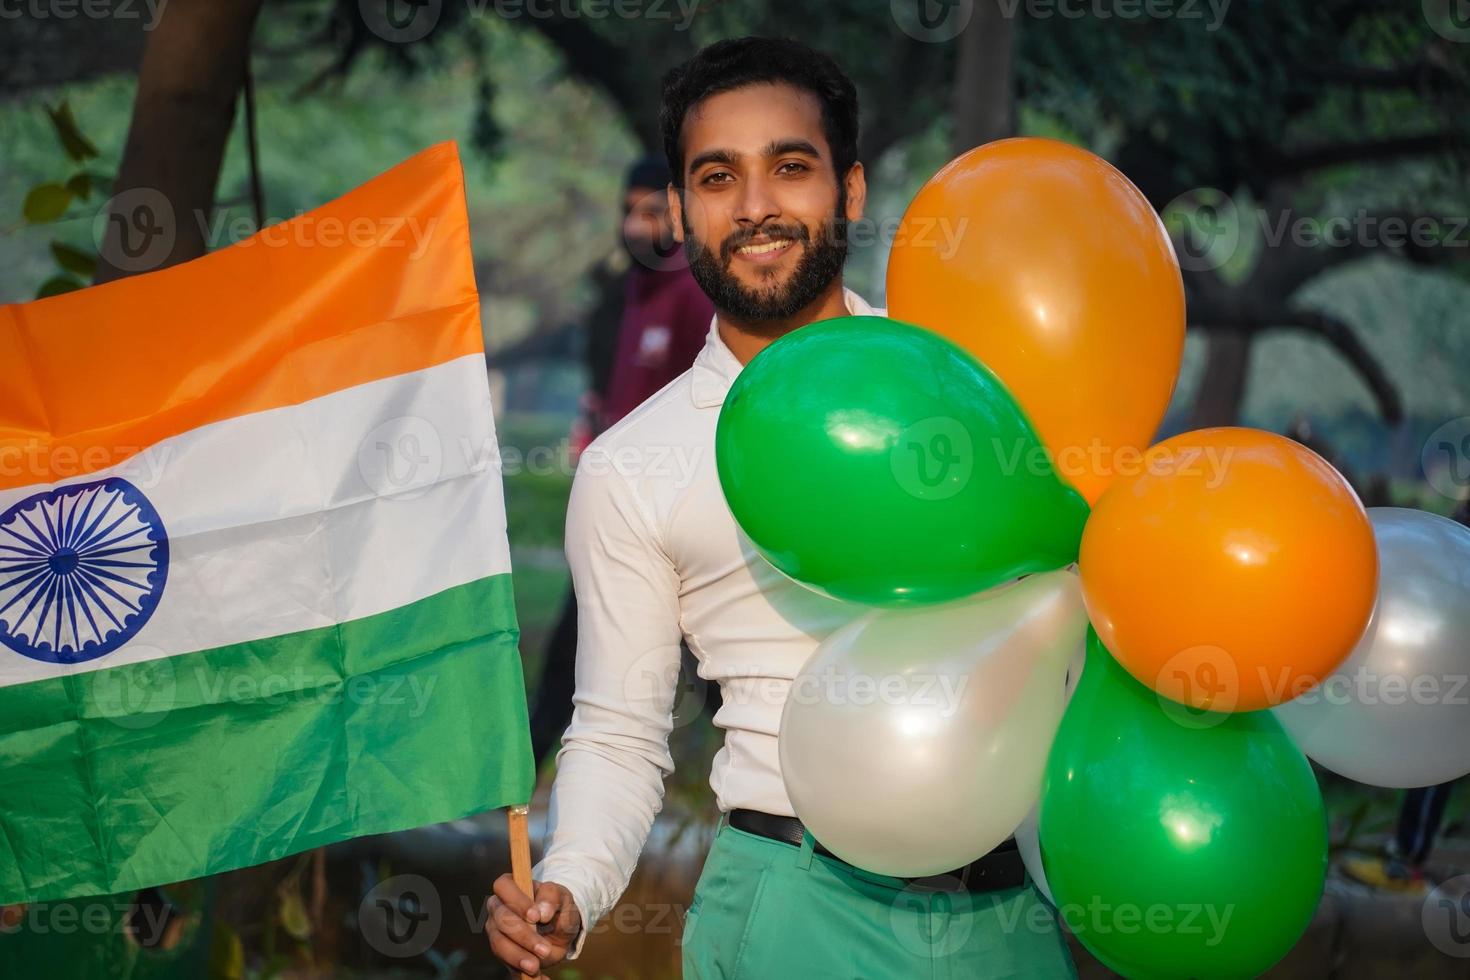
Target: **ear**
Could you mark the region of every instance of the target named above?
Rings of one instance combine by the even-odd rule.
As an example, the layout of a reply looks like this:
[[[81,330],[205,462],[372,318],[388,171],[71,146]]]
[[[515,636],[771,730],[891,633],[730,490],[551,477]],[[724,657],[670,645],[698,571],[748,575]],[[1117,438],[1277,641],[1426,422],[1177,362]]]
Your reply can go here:
[[[851,222],[860,220],[864,215],[866,200],[866,184],[864,168],[862,162],[854,162],[844,178],[847,193],[846,208],[846,219]]]
[[[684,240],[684,229],[682,197],[676,186],[669,182],[666,189],[669,211],[669,216],[672,226],[672,232],[675,241],[682,244]]]

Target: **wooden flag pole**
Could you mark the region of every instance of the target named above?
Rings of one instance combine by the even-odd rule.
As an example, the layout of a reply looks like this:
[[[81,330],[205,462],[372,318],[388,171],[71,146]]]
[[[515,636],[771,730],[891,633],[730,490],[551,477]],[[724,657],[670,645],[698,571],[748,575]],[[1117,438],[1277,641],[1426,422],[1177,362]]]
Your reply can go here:
[[[528,826],[528,804],[508,806],[507,815],[513,879],[518,887],[527,895],[534,899]],[[536,980],[531,975],[520,973],[521,980]]]

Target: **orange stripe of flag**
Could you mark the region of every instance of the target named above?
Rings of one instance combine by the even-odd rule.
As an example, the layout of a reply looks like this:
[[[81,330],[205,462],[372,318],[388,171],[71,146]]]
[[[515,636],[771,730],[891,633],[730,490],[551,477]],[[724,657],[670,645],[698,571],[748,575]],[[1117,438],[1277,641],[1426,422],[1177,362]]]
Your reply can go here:
[[[0,307],[0,489],[62,481],[114,465],[153,444],[211,422],[302,402],[359,384],[422,369],[483,350],[461,170],[453,142],[431,147],[331,203],[194,261],[48,299]]]

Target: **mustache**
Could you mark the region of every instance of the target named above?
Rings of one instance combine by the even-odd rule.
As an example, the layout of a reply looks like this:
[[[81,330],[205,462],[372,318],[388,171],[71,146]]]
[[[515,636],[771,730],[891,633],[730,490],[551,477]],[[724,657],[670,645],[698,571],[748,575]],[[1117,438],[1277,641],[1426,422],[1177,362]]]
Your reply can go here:
[[[762,235],[768,238],[784,238],[803,243],[810,241],[810,233],[803,224],[772,224],[738,230],[725,238],[720,247],[721,263],[728,265],[735,250],[747,244],[756,237]]]

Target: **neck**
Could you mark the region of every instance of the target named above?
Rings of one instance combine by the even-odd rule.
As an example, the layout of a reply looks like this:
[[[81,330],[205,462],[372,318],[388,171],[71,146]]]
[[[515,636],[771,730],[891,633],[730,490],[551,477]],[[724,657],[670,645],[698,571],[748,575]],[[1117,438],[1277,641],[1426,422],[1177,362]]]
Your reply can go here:
[[[789,318],[755,322],[739,320],[722,311],[715,311],[719,336],[742,365],[748,364],[753,357],[776,340],[794,330],[817,321],[849,315],[845,299],[842,277],[838,276],[828,288],[808,305]]]

